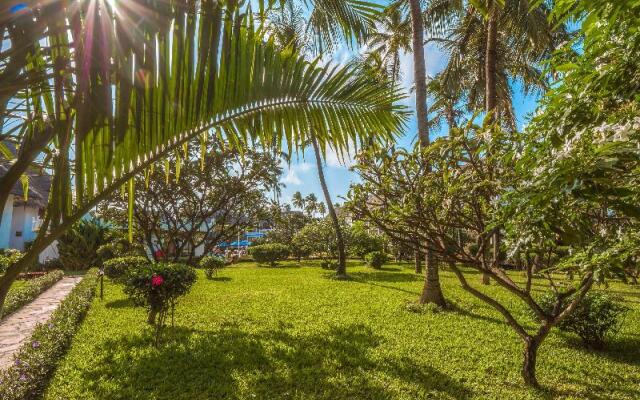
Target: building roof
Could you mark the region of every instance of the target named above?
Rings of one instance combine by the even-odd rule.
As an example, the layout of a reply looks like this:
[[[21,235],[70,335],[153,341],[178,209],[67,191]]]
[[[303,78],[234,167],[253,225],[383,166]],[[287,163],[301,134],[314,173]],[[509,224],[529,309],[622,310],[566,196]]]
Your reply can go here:
[[[29,187],[27,200],[26,204],[35,207],[44,208],[48,202],[49,192],[51,184],[51,176],[41,171],[37,167],[32,167],[27,170],[26,174],[29,178]],[[0,153],[0,176],[4,176],[12,165],[12,162],[6,159]],[[23,187],[21,181],[18,181],[11,189],[10,194],[24,198]],[[15,155],[16,151],[15,146],[11,143],[5,141],[5,144]]]

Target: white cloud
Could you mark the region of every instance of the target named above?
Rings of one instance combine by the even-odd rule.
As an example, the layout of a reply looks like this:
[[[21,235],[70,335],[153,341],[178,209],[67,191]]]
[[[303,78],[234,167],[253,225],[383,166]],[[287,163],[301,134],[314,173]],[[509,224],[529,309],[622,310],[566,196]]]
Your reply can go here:
[[[328,148],[326,154],[326,162],[327,166],[334,168],[349,168],[356,164],[355,163],[354,155],[349,152],[345,152],[341,155],[332,148]]]
[[[286,172],[280,181],[285,184],[290,185],[297,186],[302,184],[302,181],[300,177],[300,173],[304,173],[312,169],[312,165],[305,162],[294,164],[288,165],[282,161],[281,166]]]

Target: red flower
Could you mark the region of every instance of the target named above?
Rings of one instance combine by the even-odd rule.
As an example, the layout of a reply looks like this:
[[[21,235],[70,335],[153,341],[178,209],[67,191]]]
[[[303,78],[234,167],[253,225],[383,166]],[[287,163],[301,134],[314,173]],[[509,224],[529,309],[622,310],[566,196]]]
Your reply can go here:
[[[163,277],[160,275],[153,275],[151,280],[151,284],[153,288],[158,287],[162,285],[164,281]]]

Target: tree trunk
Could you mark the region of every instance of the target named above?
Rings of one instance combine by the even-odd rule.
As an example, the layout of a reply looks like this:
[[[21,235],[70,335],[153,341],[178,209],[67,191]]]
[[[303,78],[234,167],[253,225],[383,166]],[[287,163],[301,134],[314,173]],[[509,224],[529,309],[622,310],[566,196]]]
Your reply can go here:
[[[414,68],[414,76],[416,95],[416,112],[418,129],[418,133],[420,148],[423,149],[430,145],[428,122],[427,95],[426,74],[426,65],[424,51],[424,30],[420,0],[409,0],[412,29],[412,41]],[[425,253],[425,281],[422,294],[420,298],[420,303],[434,303],[438,305],[444,306],[445,302],[441,290],[439,280],[438,266],[434,264],[431,250],[427,249]]]
[[[497,118],[496,114],[497,98],[496,82],[497,74],[497,34],[498,10],[493,1],[489,1],[489,17],[487,23],[487,28],[485,62],[485,104],[487,114],[491,113],[489,121],[494,122]],[[493,235],[493,261],[496,266],[499,264],[499,232],[496,230]],[[482,284],[487,285],[490,283],[489,274],[482,274]]]
[[[418,274],[422,274],[422,256],[420,251],[416,249],[415,251],[414,249],[414,259],[415,273]]]
[[[442,292],[439,279],[439,267],[435,261],[432,258],[430,250],[425,257],[425,262],[426,266],[425,271],[425,279],[422,293],[419,302],[420,304],[433,303],[440,307],[446,307],[447,305]]]
[[[318,172],[319,179],[322,189],[329,214],[335,229],[338,252],[338,266],[336,270],[336,277],[339,279],[347,279],[346,266],[346,255],[343,235],[338,218],[337,214],[333,205],[329,191],[325,180],[322,161],[319,147],[315,136],[312,136],[311,139],[314,150]]]
[[[489,17],[487,23],[487,31],[485,55],[485,103],[487,113],[495,111],[497,104],[496,77],[497,77],[497,35],[498,13],[498,9],[491,0],[490,5]],[[496,116],[492,114],[491,121],[495,120]]]
[[[524,381],[526,385],[533,387],[538,387],[539,385],[536,376],[536,364],[537,352],[541,342],[541,340],[537,338],[533,337],[528,337],[525,339],[524,358],[523,365],[521,373]]]

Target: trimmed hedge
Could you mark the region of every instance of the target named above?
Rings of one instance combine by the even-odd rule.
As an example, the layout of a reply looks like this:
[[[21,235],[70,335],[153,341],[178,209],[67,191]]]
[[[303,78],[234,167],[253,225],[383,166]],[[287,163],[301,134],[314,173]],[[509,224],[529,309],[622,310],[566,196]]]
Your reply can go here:
[[[103,266],[105,275],[109,278],[119,283],[124,283],[128,270],[132,268],[137,269],[142,269],[150,266],[153,263],[145,257],[139,256],[122,256],[124,257],[113,258],[104,262]]]
[[[268,244],[258,245],[249,248],[250,253],[254,260],[259,264],[268,264],[272,266],[276,265],[278,261],[286,260],[290,254],[289,249],[286,245],[277,243],[270,243]]]
[[[64,272],[60,270],[56,270],[48,273],[46,275],[29,280],[22,286],[14,290],[9,291],[0,318],[2,318],[8,315],[34,300],[43,292],[51,287],[64,277]]]
[[[26,400],[39,399],[46,388],[49,380],[62,357],[65,353],[76,331],[84,317],[93,299],[98,275],[98,270],[94,268],[88,271],[82,280],[60,304],[48,322],[37,326],[30,340],[22,346],[16,355],[14,365],[0,373],[0,399]]]

